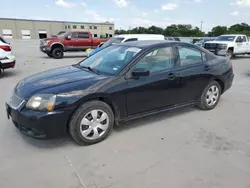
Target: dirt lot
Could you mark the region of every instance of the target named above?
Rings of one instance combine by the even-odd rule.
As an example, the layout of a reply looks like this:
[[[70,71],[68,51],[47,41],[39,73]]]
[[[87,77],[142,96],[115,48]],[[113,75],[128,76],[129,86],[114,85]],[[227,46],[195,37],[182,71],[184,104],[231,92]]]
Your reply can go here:
[[[59,60],[49,58],[38,50],[39,41],[13,41],[12,46],[17,59],[17,65],[15,69],[6,71],[4,76],[0,78],[0,158],[1,162],[0,169],[0,188],[106,188],[206,188],[250,188],[250,78],[250,57],[239,57],[233,61],[235,76],[233,87],[223,95],[219,104],[214,110],[206,112],[193,108],[186,108],[126,123],[123,127],[116,128],[108,139],[96,145],[85,147],[78,146],[69,138],[41,141],[28,138],[20,134],[6,116],[4,103],[9,99],[13,88],[19,80],[29,75],[45,70],[78,62],[83,58],[84,53],[76,53],[66,54],[66,58]]]

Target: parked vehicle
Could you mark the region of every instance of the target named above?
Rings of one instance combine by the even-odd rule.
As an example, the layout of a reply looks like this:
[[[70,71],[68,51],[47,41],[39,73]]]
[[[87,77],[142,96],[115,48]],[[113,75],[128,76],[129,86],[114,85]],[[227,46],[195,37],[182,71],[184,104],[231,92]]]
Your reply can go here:
[[[231,61],[227,58],[216,56],[203,48],[191,44],[179,42],[159,41],[135,41],[137,42],[124,43],[110,46],[75,65],[58,68],[37,74],[26,78],[20,81],[14,89],[13,94],[10,101],[6,103],[7,116],[11,117],[16,127],[23,133],[29,136],[37,138],[42,138],[55,135],[69,133],[77,143],[84,144],[94,144],[106,138],[112,129],[114,124],[120,122],[129,120],[190,105],[197,105],[204,110],[212,110],[218,103],[221,95],[231,87],[234,77],[232,65]]]
[[[15,57],[12,53],[11,51],[11,47],[8,42],[6,42],[1,36],[0,39],[0,75],[2,71],[6,69],[13,68],[15,67]]]
[[[126,34],[122,35],[117,35],[113,37],[106,42],[105,43],[101,43],[98,47],[89,53],[88,52],[88,56],[91,56],[101,50],[112,45],[113,44],[117,44],[125,42],[137,41],[146,40],[165,40],[165,37],[163,35],[155,34]]]
[[[248,37],[245,35],[240,35],[236,34],[236,35],[231,34],[229,35],[222,35],[218,37],[213,41],[206,42],[204,46],[204,48],[217,55],[228,56],[230,59],[236,55],[241,55],[250,54],[250,45]]]
[[[215,39],[213,38],[204,38],[195,43],[195,45],[199,46],[204,47],[204,44],[209,41],[213,41]]]
[[[78,31],[74,31],[69,31],[65,33],[63,33],[54,38],[49,38],[41,40],[40,45],[40,50],[48,55],[49,57],[53,57],[57,59],[63,58],[64,54],[64,52],[80,51],[84,51],[88,48],[94,48],[98,46],[101,42],[105,42],[109,39],[106,39],[92,38],[92,34],[90,32]]]
[[[165,37],[165,40],[176,41],[181,41],[180,38],[176,37]]]

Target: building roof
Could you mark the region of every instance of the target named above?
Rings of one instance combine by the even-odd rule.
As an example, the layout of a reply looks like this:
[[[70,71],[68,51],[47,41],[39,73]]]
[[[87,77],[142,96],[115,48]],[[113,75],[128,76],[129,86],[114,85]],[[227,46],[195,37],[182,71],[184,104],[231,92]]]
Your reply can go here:
[[[74,24],[94,24],[109,25],[114,25],[114,23],[110,22],[106,21],[108,22],[80,22],[70,21],[66,21],[50,20],[43,20],[27,19],[11,18],[0,18],[0,20],[5,20],[20,21],[29,21],[44,22],[57,22],[61,23]]]

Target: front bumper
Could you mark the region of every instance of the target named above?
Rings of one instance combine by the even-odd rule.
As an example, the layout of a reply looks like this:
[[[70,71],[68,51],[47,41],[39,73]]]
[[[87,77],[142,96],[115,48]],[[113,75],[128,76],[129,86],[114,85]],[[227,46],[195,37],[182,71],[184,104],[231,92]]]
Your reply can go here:
[[[45,53],[50,53],[51,51],[51,47],[47,46],[40,46],[40,51],[44,52]]]
[[[227,50],[225,49],[214,49],[208,48],[210,49],[204,48],[211,52],[215,54],[216,55],[222,56],[226,56],[227,54]]]
[[[67,110],[50,112],[44,112],[29,110],[24,108],[26,102],[20,106],[16,109],[12,107],[7,102],[6,104],[6,108],[7,116],[9,119],[11,118],[15,126],[24,134],[31,137],[39,139],[57,137],[62,136],[67,134],[67,125],[72,111],[71,110]]]

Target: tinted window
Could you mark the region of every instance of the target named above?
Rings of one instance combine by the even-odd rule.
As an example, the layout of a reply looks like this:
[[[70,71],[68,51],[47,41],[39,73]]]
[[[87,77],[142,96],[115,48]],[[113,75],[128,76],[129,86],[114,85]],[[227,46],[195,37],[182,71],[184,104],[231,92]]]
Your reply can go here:
[[[166,48],[161,48],[153,51],[149,53],[136,64],[135,68],[143,68],[148,70],[152,73],[153,72],[163,71],[174,67],[174,58],[173,54],[172,47],[164,47]]]
[[[202,62],[203,57],[202,59],[201,51],[197,49],[189,47],[179,46],[178,47],[180,61],[180,65],[182,66],[198,63]]]
[[[245,36],[243,36],[243,42],[247,42],[247,40]]]
[[[71,38],[78,38],[78,34],[76,32],[72,32],[74,33],[71,33]]]
[[[109,46],[113,44],[116,44],[121,43],[122,40],[123,42],[124,38],[120,37],[122,38],[114,37],[108,40],[108,41],[104,43],[102,47],[104,48]]]
[[[131,38],[124,41],[125,42],[137,41],[139,39],[135,38]]]
[[[173,38],[169,37],[168,40],[173,40]]]
[[[80,33],[79,31],[78,36],[78,38],[89,38],[89,34],[87,33]]]
[[[175,37],[174,39],[175,41],[179,41],[181,40],[177,37]]]

